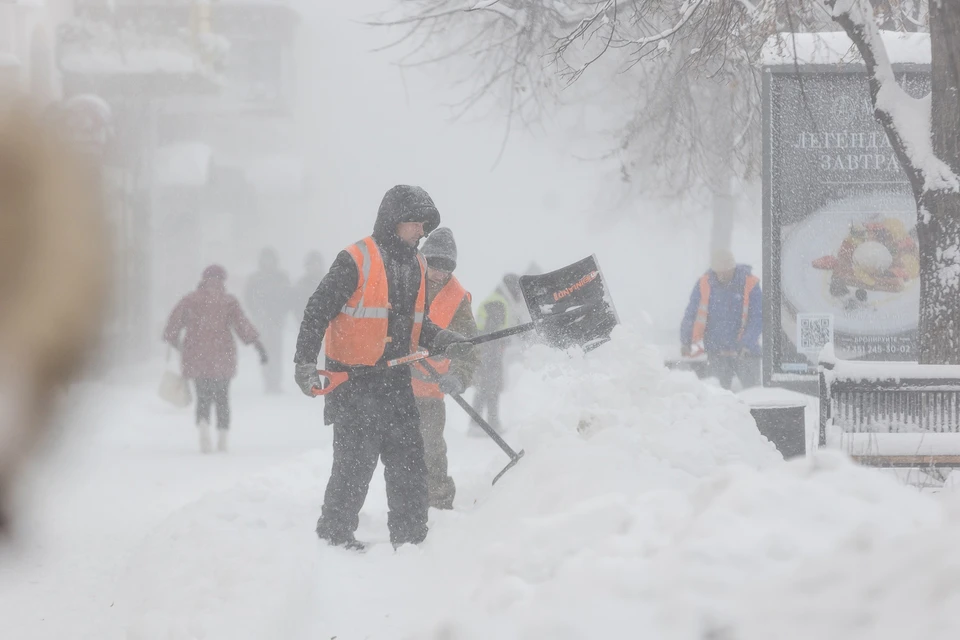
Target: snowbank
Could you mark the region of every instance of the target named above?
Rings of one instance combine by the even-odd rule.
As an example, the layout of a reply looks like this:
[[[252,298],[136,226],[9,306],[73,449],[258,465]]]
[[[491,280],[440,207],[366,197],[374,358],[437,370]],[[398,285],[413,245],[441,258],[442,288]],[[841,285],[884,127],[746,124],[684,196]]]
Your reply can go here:
[[[310,524],[316,520],[318,489],[324,481],[315,456],[306,456],[258,474],[228,490],[212,494],[174,513],[142,544],[132,561],[118,606],[127,619],[127,640],[182,638],[221,638],[244,639],[287,638],[295,636],[297,621],[288,615],[291,610],[309,611],[313,584],[317,571],[316,557],[317,541]]]
[[[729,626],[729,610],[741,602],[740,585],[791,573],[813,558],[853,543],[864,530],[873,531],[878,539],[889,539],[937,523],[939,514],[935,501],[878,474],[855,468],[837,455],[814,460],[799,460],[766,473],[744,468],[728,469],[688,490],[674,490],[665,485],[635,495],[627,490],[572,503],[549,518],[541,514],[528,518],[510,508],[511,526],[503,525],[500,545],[474,550],[472,559],[460,556],[455,573],[469,578],[459,597],[443,607],[454,612],[433,629],[435,638],[633,638],[702,638]],[[445,561],[458,562],[454,548],[448,547]]]
[[[744,592],[730,627],[731,635],[739,640],[759,640],[774,637],[783,640],[818,638],[852,640],[891,640],[909,637],[942,640],[957,638],[960,633],[960,618],[956,614],[960,598],[960,495],[949,492],[942,500],[945,510],[943,522],[936,528],[930,528],[899,537],[890,536],[887,532],[866,527],[836,550],[804,565],[792,574],[758,584]]]
[[[517,386],[528,401],[522,436],[528,455],[473,512],[463,518],[439,523],[423,552],[433,564],[463,579],[454,585],[445,580],[440,609],[449,613],[422,638],[700,638],[723,626],[740,584],[792,571],[811,557],[833,550],[866,528],[888,538],[936,523],[940,512],[934,501],[875,472],[856,467],[838,455],[824,455],[787,464],[758,433],[746,406],[732,395],[700,384],[692,374],[669,373],[658,366],[654,355],[621,333],[613,343],[583,359],[536,351],[528,371]]]
[[[862,64],[859,54],[851,41],[845,32],[822,32],[818,33],[779,33],[770,37],[766,42],[761,53],[761,60],[764,65],[774,66],[811,64],[818,65]],[[930,38],[929,33],[914,33],[881,31],[881,35],[891,62],[895,64],[930,64],[931,58]]]
[[[866,538],[880,546],[942,523],[942,503],[875,471],[856,467],[834,452],[785,463],[756,429],[746,404],[730,393],[702,384],[692,374],[666,371],[654,349],[643,346],[627,331],[617,330],[613,341],[587,356],[533,347],[519,368],[503,410],[516,427],[507,431],[507,440],[528,453],[494,488],[488,483],[507,458],[487,456],[470,477],[455,472],[460,491],[455,512],[431,512],[431,535],[423,545],[394,550],[385,542],[385,507],[378,479],[361,516],[360,538],[377,543],[363,556],[328,547],[313,539],[312,526],[328,468],[324,456],[306,456],[176,514],[146,542],[131,571],[130,637],[138,640],[168,637],[293,638],[578,639],[651,637],[699,640],[727,629],[747,629],[753,586],[779,581],[821,558],[838,558]],[[771,603],[769,620],[801,610],[785,599],[779,609]],[[798,586],[816,594],[830,585],[806,582]],[[489,443],[473,439],[472,451],[490,451]]]
[[[527,351],[525,366],[514,385],[515,392],[503,401],[515,424],[523,425],[520,434],[529,453],[544,448],[553,453],[572,446],[579,456],[609,456],[611,448],[633,459],[632,467],[658,465],[697,477],[723,466],[736,463],[765,468],[781,460],[777,451],[758,432],[747,405],[728,392],[701,383],[692,373],[671,372],[664,368],[657,348],[646,345],[633,333],[621,327],[615,331],[613,341],[590,354],[561,353],[540,345]]]

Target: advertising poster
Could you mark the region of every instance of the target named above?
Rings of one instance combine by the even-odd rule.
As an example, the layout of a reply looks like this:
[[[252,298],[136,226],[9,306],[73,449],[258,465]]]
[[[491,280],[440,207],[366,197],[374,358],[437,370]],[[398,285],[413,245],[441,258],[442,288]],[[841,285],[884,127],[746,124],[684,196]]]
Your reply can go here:
[[[915,205],[910,185],[880,124],[874,119],[865,72],[800,67],[768,71],[765,75],[765,155],[764,196],[765,264],[764,352],[766,382],[815,379],[817,356],[824,345],[831,342],[842,359],[911,361],[916,359],[920,285]],[[903,71],[898,77],[909,94],[919,97],[929,93],[929,75],[924,71]]]

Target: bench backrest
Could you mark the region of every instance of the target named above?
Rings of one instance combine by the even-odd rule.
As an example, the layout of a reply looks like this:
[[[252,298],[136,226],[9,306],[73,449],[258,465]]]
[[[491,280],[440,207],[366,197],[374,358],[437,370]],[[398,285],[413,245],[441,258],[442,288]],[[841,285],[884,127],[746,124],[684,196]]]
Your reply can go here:
[[[906,432],[960,432],[960,378],[946,377],[923,377],[916,375],[901,377],[866,378],[861,375],[848,375],[822,366],[820,373],[820,446],[826,445],[826,424],[831,424],[847,432],[901,433]],[[882,368],[877,371],[882,374]]]

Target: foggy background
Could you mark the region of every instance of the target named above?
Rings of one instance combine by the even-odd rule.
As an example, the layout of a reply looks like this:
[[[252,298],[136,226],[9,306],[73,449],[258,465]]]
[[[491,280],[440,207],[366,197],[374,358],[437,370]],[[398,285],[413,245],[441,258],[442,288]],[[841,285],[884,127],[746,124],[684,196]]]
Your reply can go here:
[[[456,67],[429,66],[401,70],[396,64],[408,45],[373,51],[396,39],[396,30],[362,24],[391,3],[314,1],[293,4],[301,14],[294,59],[294,121],[285,154],[302,158],[302,191],[294,196],[258,199],[255,223],[236,220],[239,229],[212,225],[202,239],[202,256],[186,269],[176,248],[156,268],[163,283],[153,308],[153,335],[159,335],[165,315],[180,296],[195,285],[203,264],[221,261],[231,274],[227,287],[238,294],[247,275],[255,269],[260,247],[270,245],[279,249],[282,266],[295,280],[302,272],[303,257],[309,249],[320,249],[328,266],[340,249],[370,232],[382,194],[396,183],[418,184],[429,191],[441,212],[442,224],[453,228],[460,250],[457,275],[478,301],[494,288],[506,271],[523,272],[534,261],[546,272],[596,252],[624,322],[639,324],[654,343],[676,344],[680,318],[694,281],[708,266],[710,220],[707,206],[693,202],[669,209],[649,198],[627,196],[613,163],[596,159],[610,144],[602,109],[587,110],[576,104],[552,112],[531,131],[514,125],[500,157],[507,121],[502,105],[484,104],[454,123],[451,105],[463,100],[465,91],[452,85],[459,78]],[[760,273],[759,202],[740,197],[734,248],[740,261],[751,263]],[[194,240],[192,229],[181,234],[162,231],[162,241],[174,247]],[[161,219],[169,213],[161,207],[155,213]]]

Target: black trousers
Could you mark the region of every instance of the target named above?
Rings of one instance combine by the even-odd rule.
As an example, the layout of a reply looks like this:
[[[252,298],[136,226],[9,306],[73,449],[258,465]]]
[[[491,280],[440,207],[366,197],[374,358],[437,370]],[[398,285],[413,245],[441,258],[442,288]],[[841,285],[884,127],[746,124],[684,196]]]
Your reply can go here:
[[[359,517],[378,459],[383,460],[388,504],[388,524],[391,542],[395,544],[420,543],[427,536],[428,498],[427,471],[424,459],[424,446],[419,427],[420,418],[408,375],[386,374],[349,382],[350,387],[338,391],[334,421],[333,462],[331,475],[326,488],[318,531],[327,531],[332,538],[341,538],[353,534],[358,527]]]
[[[742,389],[758,386],[761,381],[761,358],[752,356],[722,355],[709,355],[707,366],[704,373],[705,377],[717,377],[723,389],[731,389],[734,377],[739,378]]]
[[[216,405],[217,421],[217,429],[229,430],[230,420],[229,391],[230,379],[219,379],[197,378],[195,382],[197,399],[196,404],[196,420],[198,424],[202,421],[210,422],[212,406]]]

